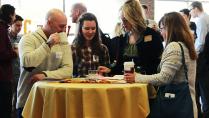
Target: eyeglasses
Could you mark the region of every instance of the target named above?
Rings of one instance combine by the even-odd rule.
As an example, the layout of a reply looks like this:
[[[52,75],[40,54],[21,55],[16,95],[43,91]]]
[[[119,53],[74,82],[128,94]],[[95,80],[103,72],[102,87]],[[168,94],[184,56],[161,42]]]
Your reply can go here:
[[[159,28],[160,29],[160,33],[161,32],[166,29],[165,28],[164,26]]]

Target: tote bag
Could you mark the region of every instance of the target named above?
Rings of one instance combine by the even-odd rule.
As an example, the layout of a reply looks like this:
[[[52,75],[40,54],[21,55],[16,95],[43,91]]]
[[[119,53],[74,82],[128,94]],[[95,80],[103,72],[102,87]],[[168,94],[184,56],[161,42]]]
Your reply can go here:
[[[189,81],[178,84],[170,84],[163,86],[159,87],[159,89],[157,93],[157,98],[152,100],[150,100],[150,113],[148,117],[149,118],[192,118],[194,117],[193,110],[193,105],[189,88],[188,82]],[[179,44],[181,48],[182,54],[182,61],[185,73],[186,78],[188,81],[187,68],[185,62],[183,47]]]

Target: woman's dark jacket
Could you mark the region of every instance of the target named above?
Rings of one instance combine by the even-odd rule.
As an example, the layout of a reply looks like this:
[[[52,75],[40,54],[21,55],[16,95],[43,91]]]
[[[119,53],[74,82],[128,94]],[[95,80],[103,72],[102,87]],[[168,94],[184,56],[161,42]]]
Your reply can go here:
[[[128,44],[128,41],[129,35],[127,34],[116,37],[111,40],[111,44],[112,46],[110,50],[110,59],[112,63],[111,66],[111,75],[122,74],[123,74],[123,63],[126,61],[131,61],[133,60],[135,64],[135,71],[138,72],[149,74],[152,74],[157,73],[157,68],[159,64],[161,59],[161,55],[163,51],[162,38],[162,37],[159,32],[157,32],[154,30],[148,27],[147,27],[145,31],[142,34],[144,35],[140,38],[139,38],[136,44],[138,51],[138,56],[136,57],[128,57],[123,55],[124,53],[125,48]],[[149,38],[146,37],[151,37],[151,39]]]

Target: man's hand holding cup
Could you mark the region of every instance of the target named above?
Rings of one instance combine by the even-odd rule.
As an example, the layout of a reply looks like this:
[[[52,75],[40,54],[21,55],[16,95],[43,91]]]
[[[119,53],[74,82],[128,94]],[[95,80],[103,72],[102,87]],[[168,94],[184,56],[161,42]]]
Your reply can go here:
[[[51,34],[47,42],[47,43],[49,46],[50,47],[51,47],[56,44],[60,43],[60,38],[58,34],[59,33],[55,33]]]

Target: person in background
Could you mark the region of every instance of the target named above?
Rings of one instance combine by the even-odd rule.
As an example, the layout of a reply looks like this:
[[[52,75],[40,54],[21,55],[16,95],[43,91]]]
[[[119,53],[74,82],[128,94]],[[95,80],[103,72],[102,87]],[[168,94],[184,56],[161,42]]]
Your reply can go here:
[[[109,50],[110,58],[110,63],[111,73],[110,71],[109,76],[114,76],[115,73],[117,73],[117,69],[113,67],[117,66],[116,65],[117,61],[120,57],[119,56],[119,51],[121,47],[120,48],[121,42],[121,40],[123,40],[125,35],[125,31],[124,30],[121,22],[118,22],[115,27],[113,39],[112,37],[111,42],[111,50]]]
[[[12,104],[12,81],[13,77],[12,66],[12,62],[16,57],[17,59],[18,54],[17,50],[13,48],[9,39],[8,34],[8,29],[10,25],[14,22],[15,18],[15,8],[12,6],[8,4],[5,4],[0,7],[0,117],[3,118],[11,118]]]
[[[41,29],[40,27],[35,31],[30,33],[23,36],[20,41],[19,44],[19,51],[20,63],[21,71],[17,89],[17,101],[16,108],[18,108],[18,117],[22,117],[21,114],[28,96],[31,88],[35,82],[45,79],[46,77],[60,79],[68,78],[72,76],[73,67],[72,58],[71,47],[70,49],[67,39],[67,35],[65,39],[64,36],[60,36],[66,34],[67,17],[65,15],[61,10],[57,9],[50,9],[46,15],[45,19],[45,23]]]
[[[195,23],[190,21],[191,18],[190,11],[189,9],[183,9],[181,10],[180,11],[181,15],[183,16],[186,21],[186,22],[190,28],[193,35],[194,35],[194,39],[198,38],[197,37],[196,28],[196,24]]]
[[[191,8],[190,12],[191,16],[191,17],[196,18],[197,18],[196,22],[195,22],[197,27],[197,31],[196,29],[197,35],[197,39],[195,41],[195,48],[197,52],[198,55],[203,49],[203,48],[205,41],[205,37],[207,33],[208,31],[209,33],[209,15],[204,12],[203,8],[202,3],[198,1],[194,1],[193,3],[192,1]]]
[[[88,70],[97,70],[99,67],[101,71],[103,69],[108,72],[110,70],[107,68],[102,66],[109,66],[110,61],[109,60],[109,55],[107,47],[101,43],[99,32],[99,28],[98,24],[97,19],[94,14],[90,13],[85,13],[81,15],[78,21],[78,26],[76,34],[75,39],[72,45],[73,59],[74,65],[73,71],[73,75],[76,77],[86,77],[84,76],[88,75]]]
[[[87,12],[87,7],[82,3],[77,3],[73,4],[71,11],[71,15],[70,15],[72,19],[73,24],[74,23],[77,23],[80,16],[85,13]],[[99,34],[101,37],[101,39],[100,39],[104,45],[106,45],[109,50],[111,47],[110,42],[111,44],[110,40],[111,41],[109,34],[103,33],[101,29],[99,27],[99,33],[101,34]]]
[[[145,75],[137,73],[127,73],[124,75],[127,82],[134,82],[145,83],[157,86],[162,86],[168,84],[181,84],[185,82],[187,82],[187,80],[185,76],[185,71],[182,62],[182,52],[179,43],[182,45],[184,52],[186,65],[188,70],[188,80],[191,98],[192,98],[193,105],[193,109],[192,111],[188,110],[188,111],[184,113],[192,113],[193,111],[193,118],[197,118],[197,110],[195,98],[195,90],[196,64],[197,56],[194,45],[193,38],[193,37],[187,24],[184,19],[179,13],[175,12],[171,12],[166,14],[165,13],[162,23],[161,30],[162,28],[161,33],[163,37],[166,42],[166,46],[164,51],[162,55],[162,58],[159,67],[159,73],[150,75]],[[151,109],[150,113],[152,113],[152,106]],[[181,116],[185,114],[179,114]],[[162,115],[160,118],[164,118]]]
[[[11,26],[10,25],[9,35],[10,41],[13,47],[13,48],[17,48],[18,51],[18,44],[22,36],[20,35],[19,34],[20,30],[21,31],[23,19],[21,16],[17,15],[16,14],[15,19]],[[14,79],[13,86],[13,91],[12,106],[12,111],[13,113],[12,114],[14,118],[16,115],[16,102],[17,94],[16,96],[17,92],[17,85],[20,73],[20,67],[19,58],[15,58],[17,59],[13,60],[13,65],[12,63],[13,69],[13,75]]]
[[[23,18],[21,16],[17,15],[16,14],[15,19],[11,26],[10,25],[9,33],[9,37],[12,44],[16,43],[20,43],[19,42],[21,38],[23,36],[19,34],[22,28],[22,26]]]
[[[114,30],[114,34],[113,37],[115,37],[120,36],[125,34],[125,32],[122,26],[122,23],[121,22],[117,22]]]
[[[113,75],[118,74],[123,74],[123,70],[124,70],[123,66],[124,62],[129,61],[134,61],[135,65],[135,70],[138,72],[143,72],[147,74],[152,74],[157,72],[157,68],[159,64],[161,56],[163,50],[163,46],[161,40],[162,40],[160,34],[155,31],[155,30],[146,26],[145,20],[143,16],[143,11],[140,2],[137,0],[128,0],[122,5],[121,10],[121,15],[122,25],[126,33],[123,39],[119,41],[120,48],[117,52],[118,57],[116,61],[116,65],[110,69],[114,71]]]
[[[147,5],[143,4],[142,7],[144,10],[144,11],[146,18],[146,22],[147,26],[156,30],[157,32],[158,28],[158,24],[156,23],[157,22],[151,19],[149,19],[149,10]]]
[[[154,29],[158,34],[159,32],[159,36],[160,34],[159,29],[160,31],[159,27],[159,23],[158,25],[157,22],[155,20],[151,19],[150,18],[150,13],[149,9],[147,5],[143,4],[142,7],[144,11],[146,18],[146,25],[151,28]],[[161,36],[162,41],[163,43],[163,39]]]
[[[209,15],[204,12],[203,8],[202,3],[198,1],[194,1],[193,3],[192,1],[190,13],[193,18],[197,18],[196,23],[197,28],[196,33],[197,31],[197,37],[195,41],[195,48],[198,55],[199,58],[201,56],[198,54],[202,53],[204,45],[205,45],[205,38],[208,31],[209,33]],[[199,68],[203,68],[200,66],[204,66],[206,65],[201,65],[201,59],[198,58],[197,65],[197,76],[196,89],[197,99],[198,113],[200,118],[203,111],[203,114],[209,110],[209,106],[207,105],[206,96],[208,94],[204,92],[208,91],[207,88],[207,87],[204,86],[206,80],[204,79],[206,78],[201,78],[199,74]],[[200,101],[199,99],[201,99],[201,103]],[[202,106],[202,111],[201,109]]]
[[[161,17],[161,18],[158,23],[160,33],[163,29],[162,30],[163,27],[163,23],[164,17]],[[166,43],[161,33],[162,40],[163,38],[162,42],[164,49],[165,47],[165,45]]]
[[[79,18],[82,14],[87,12],[87,10],[86,6],[82,3],[77,3],[73,4],[71,11],[71,15],[70,15],[72,19],[72,23],[77,23]]]

